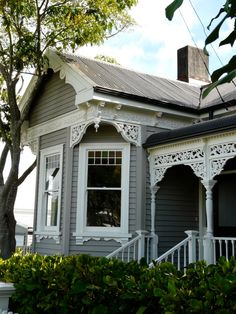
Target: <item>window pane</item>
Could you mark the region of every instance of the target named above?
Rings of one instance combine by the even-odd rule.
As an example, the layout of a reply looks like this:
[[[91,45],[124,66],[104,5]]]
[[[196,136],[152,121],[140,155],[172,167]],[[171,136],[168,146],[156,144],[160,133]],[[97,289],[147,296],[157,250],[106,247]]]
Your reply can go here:
[[[57,224],[58,206],[58,193],[56,192],[47,192],[46,195],[46,226],[56,226]]]
[[[119,165],[114,166],[112,165],[106,166],[108,165],[98,165],[100,166],[93,165],[89,165],[88,168],[88,187],[121,187],[121,166]]]
[[[50,190],[50,191],[59,189],[59,179],[60,161],[60,155],[52,155],[54,156],[47,157],[46,160],[46,175],[45,190]]]
[[[89,190],[87,196],[87,226],[110,227],[120,227],[120,211],[121,195],[121,191],[105,191]]]

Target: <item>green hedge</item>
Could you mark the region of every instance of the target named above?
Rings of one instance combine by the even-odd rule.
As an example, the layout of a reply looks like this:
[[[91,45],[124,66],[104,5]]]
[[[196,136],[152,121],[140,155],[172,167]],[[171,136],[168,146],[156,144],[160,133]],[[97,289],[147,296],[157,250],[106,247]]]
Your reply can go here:
[[[120,261],[103,258],[96,258],[85,255],[64,257],[58,256],[41,256],[37,254],[23,256],[19,252],[7,260],[0,260],[0,280],[14,282],[16,291],[12,297],[12,310],[21,314],[36,313],[61,313],[89,313],[94,314],[113,313],[135,313],[139,314],[174,313],[236,313],[236,262],[234,258],[229,261],[220,259],[217,265],[206,266],[204,262],[189,265],[185,273],[177,271],[171,263],[164,263],[149,269],[145,263],[132,262],[125,264]]]

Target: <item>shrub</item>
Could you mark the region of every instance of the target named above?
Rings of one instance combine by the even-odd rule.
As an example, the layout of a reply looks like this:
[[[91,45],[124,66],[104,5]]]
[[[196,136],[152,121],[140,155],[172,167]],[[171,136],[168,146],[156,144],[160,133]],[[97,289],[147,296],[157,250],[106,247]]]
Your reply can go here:
[[[103,258],[97,258],[86,255],[68,256],[41,256],[37,254],[29,254],[22,256],[19,252],[7,260],[0,260],[0,280],[14,282],[16,290],[12,297],[12,310],[20,314],[39,313],[57,313],[62,314],[67,313],[89,313],[93,314],[122,313],[152,314],[157,313],[236,313],[236,262],[234,258],[229,261],[221,258],[217,264],[206,266],[204,262],[189,265],[185,272],[179,272],[171,263],[163,263],[150,268],[144,263],[131,262],[126,264],[120,261]]]

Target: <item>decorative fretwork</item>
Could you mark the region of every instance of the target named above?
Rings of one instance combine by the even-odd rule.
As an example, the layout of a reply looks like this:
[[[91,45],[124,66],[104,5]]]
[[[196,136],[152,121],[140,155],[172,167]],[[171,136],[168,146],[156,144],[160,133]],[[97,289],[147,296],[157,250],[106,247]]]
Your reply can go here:
[[[127,140],[132,143],[133,143],[137,146],[140,146],[141,144],[141,130],[140,126],[131,124],[123,123],[116,123],[117,127],[118,127],[118,131],[121,132],[122,136]]]
[[[210,164],[210,178],[213,178],[221,173],[227,161],[232,158],[236,156],[236,143],[225,143],[215,144],[210,146],[210,159],[211,157]]]
[[[38,153],[39,141],[37,138],[36,140],[34,140],[30,142],[29,141],[29,146],[31,150],[31,152],[35,155],[39,154]]]
[[[215,176],[220,174],[224,167],[224,166],[228,159],[224,158],[219,159],[211,160],[210,165],[210,178],[214,178]]]
[[[168,167],[159,167],[161,168],[154,169],[153,177],[153,181],[152,184],[156,184],[161,181],[164,177],[166,170],[167,172]]]
[[[82,138],[83,134],[84,135],[86,128],[86,123],[82,123],[84,124],[79,124],[71,127],[71,134],[70,145],[71,147],[78,143],[79,143]]]
[[[224,143],[220,144],[216,144],[211,146],[210,149],[210,156],[213,157],[220,156],[231,155],[231,154],[235,155],[236,153],[236,143]]]
[[[44,239],[53,239],[58,245],[60,242],[60,235],[55,235],[51,234],[53,235],[45,234],[36,234],[35,237],[36,237],[36,241],[39,242]]]
[[[192,169],[196,176],[200,177],[200,178],[204,179],[206,174],[206,168],[204,163],[202,162],[198,162],[200,163],[193,163],[188,165],[192,168]]]
[[[153,159],[153,162],[150,163],[154,165],[154,169],[151,170],[152,176],[152,184],[155,184],[161,181],[163,178],[167,169],[175,165],[186,165],[190,166],[193,170],[196,176],[201,177],[199,178],[204,178],[205,172],[204,158],[205,154],[201,148],[195,148],[193,149],[189,149],[184,151],[176,152],[165,154],[158,155],[156,154]]]
[[[189,162],[203,159],[204,157],[204,153],[202,149],[198,148],[197,148],[195,149],[194,149],[178,152],[167,154],[158,155],[154,157],[154,163],[155,167],[164,165],[168,165],[185,164],[185,162],[189,164]]]

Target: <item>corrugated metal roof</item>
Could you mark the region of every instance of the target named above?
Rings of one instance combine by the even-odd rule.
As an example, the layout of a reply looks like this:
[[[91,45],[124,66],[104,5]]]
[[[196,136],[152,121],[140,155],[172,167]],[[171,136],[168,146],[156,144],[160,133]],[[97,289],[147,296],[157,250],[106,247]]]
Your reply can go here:
[[[187,108],[197,109],[210,107],[222,103],[222,96],[225,103],[226,102],[236,98],[236,89],[233,83],[226,84],[218,87],[221,97],[220,96],[217,90],[213,90],[206,99],[200,101],[201,92],[200,87],[176,80],[172,80],[155,76],[134,71],[112,64],[79,56],[64,54],[63,56],[68,63],[74,63],[93,83],[93,87],[101,87],[108,90],[124,93],[130,95],[147,98],[148,99],[176,105]]]

